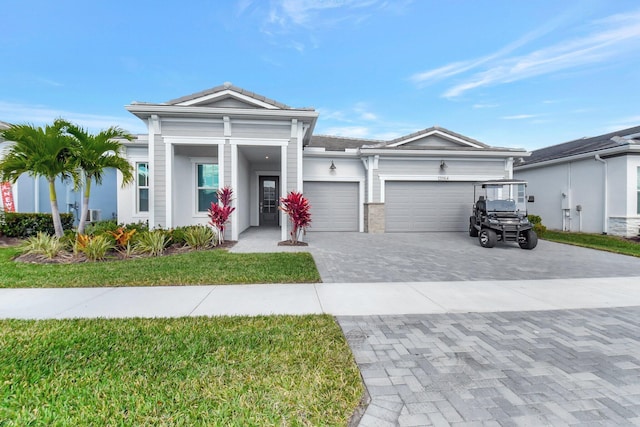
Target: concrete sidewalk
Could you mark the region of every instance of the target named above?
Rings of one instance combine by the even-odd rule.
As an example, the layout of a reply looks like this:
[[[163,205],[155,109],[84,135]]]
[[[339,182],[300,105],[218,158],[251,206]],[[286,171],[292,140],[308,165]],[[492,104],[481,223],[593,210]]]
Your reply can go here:
[[[443,282],[282,284],[139,287],[41,289],[0,289],[0,318],[40,319],[49,318],[77,318],[160,317],[291,314],[373,315],[527,311],[606,307],[640,306],[640,277],[619,277],[613,278],[558,279],[513,281],[471,281]]]

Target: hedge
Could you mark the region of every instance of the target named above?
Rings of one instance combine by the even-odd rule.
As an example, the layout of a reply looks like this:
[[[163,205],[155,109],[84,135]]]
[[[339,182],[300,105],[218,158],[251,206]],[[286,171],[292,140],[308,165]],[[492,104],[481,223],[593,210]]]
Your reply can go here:
[[[10,237],[22,238],[26,238],[36,234],[40,231],[51,235],[55,234],[52,215],[48,213],[26,213],[0,212],[0,234]],[[63,230],[69,230],[73,229],[74,217],[73,213],[60,213]]]

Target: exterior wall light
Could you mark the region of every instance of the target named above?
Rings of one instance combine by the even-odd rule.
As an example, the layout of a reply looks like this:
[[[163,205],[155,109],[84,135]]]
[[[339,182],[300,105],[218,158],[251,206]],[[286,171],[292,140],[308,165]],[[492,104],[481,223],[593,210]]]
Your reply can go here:
[[[331,161],[331,163],[330,168],[329,166],[330,171],[335,171],[337,169],[333,161]]]
[[[448,167],[444,160],[441,160],[440,167],[441,170],[445,170]]]

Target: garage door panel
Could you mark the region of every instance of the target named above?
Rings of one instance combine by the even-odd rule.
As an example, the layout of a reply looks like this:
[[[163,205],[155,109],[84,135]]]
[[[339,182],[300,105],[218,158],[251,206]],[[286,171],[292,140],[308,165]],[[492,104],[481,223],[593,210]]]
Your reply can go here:
[[[429,182],[391,181],[385,183],[385,230],[390,232],[425,231],[466,231],[468,227],[468,219],[473,196],[473,185],[468,182]]]
[[[359,226],[358,216],[359,210],[359,183],[355,182],[304,182],[304,194],[311,204],[311,224],[310,231],[359,231]]]

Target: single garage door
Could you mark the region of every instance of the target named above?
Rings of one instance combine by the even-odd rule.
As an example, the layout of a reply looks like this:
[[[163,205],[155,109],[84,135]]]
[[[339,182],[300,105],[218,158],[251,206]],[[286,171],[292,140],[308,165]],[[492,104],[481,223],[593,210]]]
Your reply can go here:
[[[385,227],[386,232],[433,231],[467,231],[469,219],[473,202],[473,185],[469,182],[423,182],[401,181],[387,181],[385,185]]]
[[[358,231],[358,201],[359,187],[357,182],[314,182],[310,181],[304,183],[304,194],[311,205],[311,221],[310,231]]]

